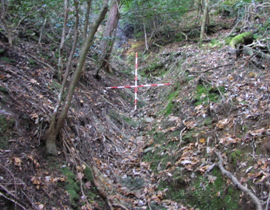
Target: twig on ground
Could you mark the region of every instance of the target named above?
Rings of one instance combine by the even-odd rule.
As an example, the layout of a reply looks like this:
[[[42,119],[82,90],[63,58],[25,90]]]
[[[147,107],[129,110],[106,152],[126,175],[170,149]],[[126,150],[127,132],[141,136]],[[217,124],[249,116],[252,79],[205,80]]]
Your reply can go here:
[[[266,206],[265,210],[266,210],[270,209],[267,207],[269,207],[270,197],[270,191],[269,193]]]
[[[227,176],[227,177],[231,179],[231,180],[235,185],[237,187],[244,192],[250,196],[253,201],[256,205],[257,206],[257,210],[262,210],[262,206],[260,201],[254,193],[246,187],[240,183],[236,177],[230,172],[226,170],[223,166],[223,159],[221,153],[216,150],[214,151],[216,155],[219,159],[218,166],[222,173],[223,174]]]
[[[148,206],[150,210],[152,210],[150,202],[148,200],[147,204],[148,202]]]
[[[181,148],[182,138],[182,134],[186,129],[186,127],[185,127],[180,131],[179,138],[179,143],[177,149]]]
[[[130,210],[124,206],[120,204],[112,204],[112,206],[117,207],[119,207],[125,210]]]
[[[28,55],[34,59],[38,62],[46,66],[52,70],[53,71],[55,71],[55,69],[50,65],[42,61],[33,55],[29,53],[26,54]]]
[[[209,68],[203,71],[191,71],[188,69],[184,70],[189,72],[192,73],[205,73],[211,70],[217,69],[223,67],[230,66],[234,64],[235,63],[228,63],[230,64],[220,65],[215,67]]]
[[[13,199],[6,196],[1,192],[0,191],[0,196],[1,196],[8,200],[21,207],[22,209],[27,210],[24,206]]]
[[[103,96],[101,97],[109,104],[117,110],[118,110],[117,107],[116,107],[111,103]]]

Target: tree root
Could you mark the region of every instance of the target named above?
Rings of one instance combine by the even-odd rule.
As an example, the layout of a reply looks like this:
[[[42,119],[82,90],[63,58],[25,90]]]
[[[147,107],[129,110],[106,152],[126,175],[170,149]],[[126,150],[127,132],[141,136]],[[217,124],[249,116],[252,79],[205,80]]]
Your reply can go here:
[[[218,166],[222,173],[223,174],[227,176],[227,177],[231,179],[231,180],[235,185],[237,187],[244,192],[249,195],[255,204],[256,204],[257,210],[262,210],[262,206],[260,201],[253,192],[239,182],[235,176],[230,172],[226,170],[223,166],[223,159],[221,153],[216,150],[215,149],[215,153],[219,159]]]

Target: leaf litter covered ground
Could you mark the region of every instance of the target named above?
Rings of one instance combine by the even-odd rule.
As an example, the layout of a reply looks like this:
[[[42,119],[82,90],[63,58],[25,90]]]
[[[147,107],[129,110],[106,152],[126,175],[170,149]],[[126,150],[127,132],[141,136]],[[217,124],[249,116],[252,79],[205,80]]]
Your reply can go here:
[[[1,56],[0,70],[1,100],[1,165],[0,176],[1,198],[0,203],[1,209],[161,209],[256,209],[255,205],[248,194],[242,191],[227,177],[221,174],[218,164],[219,158],[218,154],[222,154],[224,167],[260,199],[265,209],[269,204],[269,192],[270,112],[269,66],[265,61],[243,55],[235,61],[235,56],[229,54],[226,46],[219,47],[207,44],[200,48],[191,43],[176,43],[163,47],[154,59],[146,62],[167,62],[163,65],[167,71],[162,76],[153,68],[149,70],[151,75],[147,82],[171,82],[173,86],[143,89],[139,90],[140,99],[139,108],[136,112],[132,112],[134,99],[132,90],[127,89],[117,90],[105,90],[106,86],[127,85],[133,81],[133,75],[128,76],[122,72],[123,63],[115,62],[115,76],[103,74],[100,82],[93,78],[94,71],[87,71],[83,74],[73,100],[73,104],[68,114],[68,118],[59,138],[58,146],[62,149],[57,158],[47,157],[44,149],[45,143],[41,137],[49,123],[49,117],[53,110],[59,89],[59,84],[53,78],[53,73],[42,56],[35,58],[37,47],[29,45],[13,50],[1,43],[1,48],[8,49]],[[260,66],[254,66],[259,62]]]

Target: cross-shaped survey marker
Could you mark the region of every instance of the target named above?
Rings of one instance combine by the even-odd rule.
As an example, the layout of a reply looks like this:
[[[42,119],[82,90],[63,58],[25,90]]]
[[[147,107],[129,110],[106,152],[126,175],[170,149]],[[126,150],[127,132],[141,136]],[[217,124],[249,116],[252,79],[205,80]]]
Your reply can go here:
[[[135,62],[135,85],[123,86],[118,86],[108,87],[105,89],[110,89],[127,88],[135,88],[135,111],[137,108],[137,88],[142,87],[152,87],[163,86],[167,86],[171,85],[171,83],[157,84],[151,84],[141,85],[137,85],[137,75],[138,59],[138,55],[136,51]]]

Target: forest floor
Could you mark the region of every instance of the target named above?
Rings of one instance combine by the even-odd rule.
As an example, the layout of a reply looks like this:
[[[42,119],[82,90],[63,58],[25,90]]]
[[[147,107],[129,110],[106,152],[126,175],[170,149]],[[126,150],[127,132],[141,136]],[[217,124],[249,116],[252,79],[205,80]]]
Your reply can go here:
[[[183,41],[169,44],[152,52],[146,57],[139,53],[139,84],[152,83],[173,83],[168,87],[139,88],[138,110],[134,111],[134,94],[132,89],[120,89],[110,90],[105,87],[120,85],[132,85],[133,79],[134,58],[124,62],[119,58],[114,61],[114,75],[109,75],[103,72],[99,81],[94,78],[93,63],[88,63],[75,92],[71,108],[68,113],[67,121],[58,140],[59,156],[54,158],[45,154],[45,143],[42,137],[49,123],[50,117],[55,105],[60,85],[53,77],[53,63],[48,62],[53,55],[47,46],[38,46],[30,42],[21,42],[20,46],[11,49],[1,40],[0,70],[0,209],[168,209],[255,209],[256,202],[249,196],[254,195],[265,209],[269,207],[270,149],[270,77],[269,64],[261,59],[244,55],[237,58],[230,54],[221,37],[213,35],[210,42],[204,43],[200,49],[196,43]],[[239,185],[221,173],[222,165],[243,185],[250,191],[239,190]],[[222,156],[223,162],[219,166]],[[228,32],[224,31],[223,36]]]

